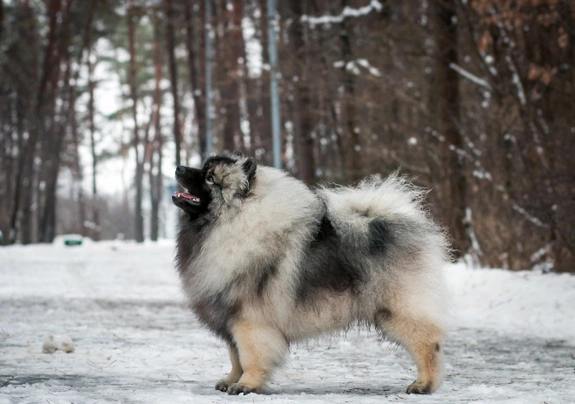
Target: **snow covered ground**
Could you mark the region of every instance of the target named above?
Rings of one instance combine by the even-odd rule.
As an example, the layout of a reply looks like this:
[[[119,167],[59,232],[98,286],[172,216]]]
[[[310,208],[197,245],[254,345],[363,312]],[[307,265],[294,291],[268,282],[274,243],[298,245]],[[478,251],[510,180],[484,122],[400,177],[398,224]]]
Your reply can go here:
[[[226,348],[201,327],[186,309],[172,262],[173,242],[140,245],[118,242],[85,243],[82,247],[65,247],[59,242],[54,245],[0,247],[0,403],[260,403],[370,403],[393,402],[435,403],[476,402],[523,403],[575,403],[575,276],[531,272],[515,273],[498,270],[476,270],[457,264],[446,269],[454,293],[453,327],[446,345],[446,382],[431,396],[408,395],[403,392],[417,374],[414,365],[404,350],[379,341],[376,336],[365,331],[351,331],[345,336],[293,348],[287,366],[276,374],[271,383],[273,394],[230,397],[213,389],[215,382],[229,370]],[[43,345],[49,334],[70,336],[75,346],[73,353],[42,353]]]

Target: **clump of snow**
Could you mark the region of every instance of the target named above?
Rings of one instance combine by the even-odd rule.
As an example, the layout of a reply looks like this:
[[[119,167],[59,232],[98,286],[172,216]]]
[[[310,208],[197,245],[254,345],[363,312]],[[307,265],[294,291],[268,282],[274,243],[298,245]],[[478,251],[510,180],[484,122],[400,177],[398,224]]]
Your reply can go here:
[[[361,72],[358,66],[365,68],[372,76],[377,77],[382,77],[381,72],[376,68],[370,65],[369,61],[366,59],[359,59],[355,60],[351,60],[347,62],[347,63],[341,60],[335,61],[332,66],[336,68],[341,68],[345,66],[346,70],[356,75],[360,75]]]
[[[381,12],[383,5],[377,0],[371,0],[370,4],[366,6],[356,9],[352,8],[348,6],[344,7],[342,13],[338,15],[326,15],[317,17],[313,16],[308,16],[306,15],[301,18],[302,21],[308,23],[312,26],[326,24],[332,24],[341,23],[344,19],[349,18],[356,18],[364,16],[372,12],[373,11],[377,12]]]
[[[67,353],[71,353],[75,351],[75,347],[73,342],[71,338],[67,335],[59,335],[49,334],[45,340],[42,348],[42,352],[45,353],[52,354],[57,351],[61,351]]]

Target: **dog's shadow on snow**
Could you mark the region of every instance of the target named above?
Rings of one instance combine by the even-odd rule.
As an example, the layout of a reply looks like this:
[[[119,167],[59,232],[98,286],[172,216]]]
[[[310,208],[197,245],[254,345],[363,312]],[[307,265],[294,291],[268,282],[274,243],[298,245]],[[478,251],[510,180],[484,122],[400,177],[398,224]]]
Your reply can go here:
[[[373,386],[357,384],[353,385],[342,385],[342,383],[333,382],[321,383],[314,383],[296,384],[285,386],[280,386],[273,383],[261,394],[265,396],[270,396],[277,395],[286,396],[295,395],[299,396],[303,394],[311,396],[336,395],[384,396],[401,394],[405,393],[405,389],[399,386]],[[186,383],[194,394],[203,395],[217,395],[221,394],[223,398],[229,394],[216,391],[212,386],[208,386],[205,382],[188,380],[181,380],[180,383]],[[249,394],[249,396],[258,396],[255,394]]]
[[[332,394],[337,395],[384,396],[400,394],[405,393],[405,390],[396,386],[385,386],[385,385],[376,387],[357,384],[355,386],[343,385],[340,383],[317,383],[302,385],[295,385],[291,386],[270,388],[266,394],[277,395],[299,395],[303,394],[310,395],[328,395]]]
[[[352,386],[349,385],[345,386],[340,383],[335,382],[327,383],[306,383],[305,385],[297,384],[286,386],[279,386],[273,383],[260,395],[267,396],[299,396],[303,394],[310,396],[337,395],[372,396],[377,397],[401,394],[405,393],[405,389],[398,386],[379,386],[356,384]],[[208,385],[204,382],[197,380],[180,380],[179,382],[187,385],[194,394],[211,396],[215,394],[224,397],[228,396],[227,393],[215,391],[214,387]],[[251,393],[247,395],[256,397],[258,394]]]

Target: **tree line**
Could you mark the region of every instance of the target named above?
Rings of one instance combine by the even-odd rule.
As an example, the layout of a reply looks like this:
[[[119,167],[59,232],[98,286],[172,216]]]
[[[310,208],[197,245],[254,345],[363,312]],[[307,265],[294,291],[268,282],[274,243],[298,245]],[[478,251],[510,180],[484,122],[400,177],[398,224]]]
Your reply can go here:
[[[398,169],[414,177],[416,184],[432,189],[428,196],[433,215],[449,230],[455,254],[485,265],[515,269],[538,267],[547,270],[575,272],[575,4],[569,0],[434,0],[425,3],[395,0],[277,0],[277,14],[269,15],[266,0],[0,0],[0,229],[5,234],[4,243],[50,242],[57,233],[76,232],[98,239],[114,237],[120,232],[138,241],[158,239],[167,182],[160,168],[189,163],[205,152],[210,132],[215,152],[241,150],[256,157],[261,164],[272,164],[269,27],[274,27],[277,37],[282,166],[311,186],[323,183],[351,184],[370,174],[386,175]],[[120,157],[134,173],[121,198],[100,194],[98,175],[101,164]],[[121,109],[104,117],[95,94],[104,83],[97,73],[103,65],[113,73],[122,94]],[[118,122],[117,133],[102,133],[101,121]]]

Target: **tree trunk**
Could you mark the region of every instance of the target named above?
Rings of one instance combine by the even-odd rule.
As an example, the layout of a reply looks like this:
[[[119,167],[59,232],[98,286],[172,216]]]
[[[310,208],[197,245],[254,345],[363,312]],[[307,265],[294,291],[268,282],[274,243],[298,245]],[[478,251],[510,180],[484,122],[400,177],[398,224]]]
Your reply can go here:
[[[224,122],[223,133],[223,149],[224,153],[230,153],[237,149],[241,142],[242,134],[240,124],[240,81],[241,67],[239,60],[243,53],[244,45],[242,33],[241,21],[243,13],[241,1],[233,0],[232,5],[232,10],[229,9],[227,2],[223,3],[223,8],[220,14],[220,22],[224,27],[223,37],[218,41],[218,54],[220,77],[220,101],[223,108],[223,114],[222,118]]]
[[[347,178],[350,183],[354,183],[362,178],[363,174],[361,164],[361,147],[360,138],[358,130],[359,126],[356,121],[356,109],[355,82],[354,76],[352,72],[348,71],[346,67],[348,63],[353,61],[353,57],[350,37],[353,27],[348,18],[344,18],[342,22],[339,36],[341,44],[342,59],[344,63],[342,70],[342,80],[344,89],[342,102],[345,119],[343,129],[347,143],[347,159],[348,164],[347,171]],[[347,0],[342,0],[342,6],[344,9],[349,6]]]
[[[332,78],[330,74],[331,66],[324,51],[319,55],[318,62],[321,67],[321,80],[318,95],[320,104],[325,104],[324,120],[328,129],[323,131],[328,134],[332,131],[335,139],[330,139],[330,136],[325,136],[323,140],[333,144],[331,151],[326,150],[323,155],[317,161],[333,159],[332,167],[340,174],[333,179],[334,181],[348,183],[347,168],[347,156],[344,135],[337,109],[338,95],[337,97],[338,85],[334,86]],[[327,38],[324,38],[323,33],[318,33],[317,40],[319,49],[324,49],[327,45]],[[317,2],[314,2],[314,13],[321,13],[324,9],[318,6]],[[324,162],[322,167],[329,167],[329,162]],[[328,124],[331,120],[331,125]]]
[[[179,112],[178,82],[177,69],[175,55],[175,42],[173,21],[174,17],[173,4],[172,0],[165,0],[166,12],[166,35],[169,64],[169,70],[173,101],[173,113],[174,118],[173,127],[173,133],[175,142],[176,166],[181,165],[181,145],[182,141],[181,136],[181,130],[179,120],[180,110]]]
[[[289,3],[292,19],[293,18],[288,34],[290,39],[291,47],[290,53],[295,60],[293,64],[297,67],[294,72],[298,79],[292,80],[295,92],[295,99],[294,101],[296,113],[299,118],[297,123],[294,128],[295,145],[297,169],[298,178],[310,185],[315,182],[314,140],[312,136],[314,124],[314,115],[315,107],[312,103],[310,88],[309,65],[307,57],[307,53],[305,35],[305,27],[302,18],[307,11],[303,2],[296,0],[291,0]]]
[[[61,154],[69,118],[70,102],[69,94],[72,64],[69,51],[70,33],[71,7],[73,0],[67,0],[59,32],[59,44],[56,58],[53,62],[56,66],[52,80],[52,94],[50,94],[50,101],[51,109],[48,141],[43,144],[45,155],[44,163],[45,167],[42,171],[45,175],[43,181],[45,185],[45,196],[43,210],[38,209],[41,214],[39,218],[39,241],[49,243],[53,241],[56,233],[56,223],[57,187],[61,161]],[[61,65],[66,65],[62,84],[62,92],[59,88]],[[56,105],[59,97],[60,103],[59,111]]]
[[[460,97],[459,92],[459,75],[449,66],[458,62],[457,45],[457,6],[455,0],[445,0],[431,3],[431,14],[434,25],[434,33],[436,45],[436,61],[434,77],[434,93],[436,97],[435,116],[437,132],[445,139],[440,145],[440,153],[441,163],[440,176],[438,180],[440,193],[439,198],[442,208],[444,221],[447,225],[453,238],[453,243],[459,254],[463,255],[467,252],[470,245],[464,222],[465,214],[466,179],[463,163],[463,158],[459,157],[457,151],[463,149],[462,137],[458,130]]]
[[[48,27],[47,43],[44,54],[43,65],[42,72],[36,96],[34,108],[35,114],[35,118],[31,123],[29,130],[29,136],[23,151],[23,157],[24,163],[22,181],[22,211],[21,222],[22,236],[21,240],[23,244],[29,244],[37,239],[37,235],[35,231],[37,224],[33,210],[38,193],[36,190],[36,182],[37,178],[34,164],[37,151],[38,139],[42,139],[41,135],[45,135],[45,120],[46,114],[45,101],[48,94],[47,87],[52,78],[53,80],[52,69],[56,67],[55,58],[57,53],[56,49],[57,37],[56,33],[58,26],[58,16],[60,15],[62,4],[60,0],[50,0],[47,5]],[[28,8],[28,12],[33,13],[27,3],[24,6]]]
[[[205,66],[205,53],[199,52],[203,56],[198,57],[197,49],[203,50],[204,46],[204,35],[198,34],[193,22],[192,5],[190,1],[185,1],[186,43],[188,54],[188,66],[189,78],[191,86],[191,92],[194,102],[194,110],[198,131],[198,142],[201,156],[203,156],[206,150],[206,131],[205,108],[205,101],[203,73],[202,66]],[[201,27],[205,26],[204,20],[204,15],[202,11],[202,7],[200,7],[199,18]],[[203,5],[202,1],[198,2]]]
[[[134,138],[134,145],[136,161],[135,188],[136,186],[135,205],[135,238],[138,243],[144,242],[144,237],[143,214],[142,210],[143,166],[140,160],[140,139],[138,122],[137,117],[137,103],[138,99],[136,77],[137,69],[135,47],[135,29],[133,7],[133,0],[128,0],[128,7],[127,15],[128,29],[129,53],[130,54],[128,80],[130,89],[130,94],[132,102],[132,111]]]
[[[150,239],[157,242],[159,234],[159,211],[163,189],[162,162],[162,157],[163,139],[161,131],[161,117],[160,110],[162,103],[162,93],[160,85],[163,74],[163,68],[162,51],[160,47],[160,37],[159,20],[156,14],[154,16],[154,66],[155,86],[153,96],[153,111],[154,139],[151,146],[149,177],[150,187],[151,208]]]
[[[260,76],[252,81],[252,85],[248,88],[247,101],[247,108],[249,113],[250,131],[250,135],[253,145],[252,147],[256,158],[262,163],[268,165],[273,165],[271,117],[270,80],[269,69],[264,68],[261,72]],[[260,21],[254,20],[254,26],[256,27],[258,38],[261,43],[261,56],[263,66],[269,66],[268,36],[267,33],[268,26],[267,9],[267,0],[259,0],[259,9],[261,13]]]
[[[88,108],[88,114],[90,138],[90,143],[92,170],[92,182],[91,223],[89,230],[90,237],[97,242],[101,239],[100,210],[100,202],[97,185],[98,157],[96,151],[96,141],[95,112],[94,95],[96,84],[94,77],[94,71],[98,60],[92,61],[93,48],[92,39],[92,30],[96,0],[91,0],[90,5],[90,11],[88,16],[87,27],[85,32],[83,48],[80,54],[80,62],[83,58],[84,50],[87,50],[87,55],[86,62],[88,66],[88,89],[89,93]],[[83,189],[80,185],[78,197],[81,221],[82,235],[86,233]],[[77,82],[80,70],[77,70],[75,80]]]
[[[91,61],[91,51],[88,55],[88,69],[89,73],[88,78],[89,97],[88,104],[88,111],[90,138],[90,144],[92,163],[92,202],[91,204],[92,210],[90,231],[91,237],[94,241],[99,241],[101,236],[100,231],[100,214],[99,197],[97,184],[98,158],[96,150],[96,142],[95,133],[96,131],[94,118],[95,118],[94,94],[95,90],[95,81],[93,76],[96,63]]]
[[[0,0],[0,40],[2,40],[3,29],[4,23],[4,7],[3,0]]]

